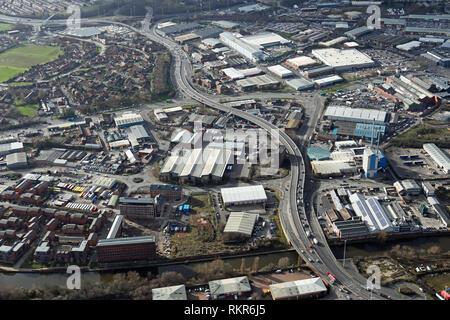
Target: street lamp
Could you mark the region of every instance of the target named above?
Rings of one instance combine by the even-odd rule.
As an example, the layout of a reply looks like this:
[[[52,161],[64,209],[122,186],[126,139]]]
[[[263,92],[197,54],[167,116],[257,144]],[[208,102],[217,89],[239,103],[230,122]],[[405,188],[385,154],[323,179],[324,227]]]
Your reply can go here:
[[[344,269],[345,267],[345,261],[346,249],[346,245],[347,239],[345,239],[344,242],[344,255],[343,260],[344,258],[343,264]]]

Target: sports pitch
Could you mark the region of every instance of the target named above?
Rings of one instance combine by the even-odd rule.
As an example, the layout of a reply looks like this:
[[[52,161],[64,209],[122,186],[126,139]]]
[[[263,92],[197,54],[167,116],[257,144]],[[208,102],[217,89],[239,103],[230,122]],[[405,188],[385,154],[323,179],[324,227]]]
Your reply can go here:
[[[7,51],[1,54],[0,55],[0,82],[4,82],[26,71],[33,66],[48,63],[58,58],[62,54],[62,50],[59,47],[47,46],[29,45],[25,45]]]

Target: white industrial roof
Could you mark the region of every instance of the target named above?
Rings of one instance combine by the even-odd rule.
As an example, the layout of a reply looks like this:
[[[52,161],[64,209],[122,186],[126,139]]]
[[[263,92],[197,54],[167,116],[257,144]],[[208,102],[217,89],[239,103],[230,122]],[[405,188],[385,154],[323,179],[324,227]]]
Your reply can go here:
[[[117,126],[126,124],[130,124],[134,123],[143,122],[143,119],[141,115],[136,113],[128,112],[116,117],[114,119]]]
[[[239,233],[249,237],[251,236],[254,226],[259,216],[258,214],[247,213],[243,212],[232,212],[229,217],[226,225],[224,229],[224,233]]]
[[[25,152],[20,152],[16,153],[10,154],[6,156],[6,161],[8,166],[15,164],[20,164],[27,163],[27,156]]]
[[[326,42],[319,42],[319,44],[324,46],[326,47],[330,47],[334,45],[344,41],[348,39],[347,37],[342,36],[328,41]]]
[[[268,67],[268,70],[273,73],[282,78],[285,77],[289,76],[293,74],[293,72],[286,68],[280,65],[276,65]]]
[[[312,278],[294,281],[275,284],[269,286],[271,292],[274,299],[280,299],[299,296],[318,293],[324,292],[328,291],[322,280],[318,277],[315,278]]]
[[[249,282],[247,276],[240,277],[210,281],[209,284],[210,291],[213,296],[221,295],[231,293],[238,293],[251,291],[251,287]]]
[[[312,50],[312,54],[324,63],[334,68],[353,67],[373,65],[374,61],[367,55],[361,52],[356,49],[345,49],[327,48],[325,49],[320,49]]]
[[[239,71],[232,67],[230,68],[226,68],[222,70],[226,76],[233,80],[240,79],[241,79],[245,78],[244,74],[243,74]]]
[[[187,300],[187,297],[185,285],[178,285],[174,286],[159,288],[152,289],[152,300]]]
[[[307,56],[300,56],[286,60],[286,62],[298,68],[304,66],[315,64],[316,62],[315,60]]]
[[[313,87],[314,83],[304,78],[297,77],[292,79],[286,80],[286,84],[297,90],[305,89],[308,88]]]
[[[396,46],[396,48],[401,50],[408,51],[413,50],[411,49],[417,48],[421,46],[421,42],[419,41],[412,41],[402,44]]]
[[[348,42],[346,42],[345,41],[344,46],[351,48],[354,48],[359,46],[360,45],[356,42],[352,41]]]
[[[157,25],[157,27],[158,29],[167,27],[172,26],[177,24],[170,21],[166,21],[168,22],[164,22]]]
[[[384,123],[387,119],[387,114],[384,110],[368,109],[355,108],[336,106],[330,106],[325,110],[324,116],[332,118],[347,119],[345,120],[358,122],[363,121],[371,123],[374,119],[376,123],[379,122]]]
[[[344,79],[338,75],[331,75],[322,78],[316,79],[314,79],[314,83],[318,84],[319,86],[323,86],[329,84],[341,81]]]
[[[234,203],[246,202],[259,201],[266,201],[267,197],[263,185],[257,185],[255,186],[236,187],[228,188],[222,188],[221,191],[222,198],[225,204]]]
[[[112,187],[116,181],[116,179],[112,178],[99,176],[95,176],[92,181],[92,185],[98,186],[99,187],[103,187],[108,189],[112,188]]]
[[[313,161],[311,162],[311,166],[313,167],[315,172],[320,175],[328,175],[341,174],[343,171],[348,170],[354,169],[355,167],[352,162],[340,160],[323,160],[321,161]]]
[[[15,150],[19,150],[23,148],[23,143],[21,142],[10,142],[12,143],[2,144],[0,146],[0,152],[7,152]]]
[[[443,169],[445,173],[449,173],[450,171],[450,160],[448,156],[433,143],[423,144],[423,148],[438,165]]]
[[[261,73],[262,72],[259,68],[255,67],[253,68],[251,68],[239,70],[237,71],[239,72],[245,76],[245,77],[257,75]]]
[[[264,32],[266,33],[261,33],[254,35],[243,37],[242,40],[253,45],[258,46],[266,47],[268,46],[282,44],[287,44],[291,42],[291,41],[286,39],[279,35],[271,32]]]
[[[251,77],[244,79],[235,81],[238,86],[246,87],[248,86],[259,85],[267,85],[280,83],[280,81],[268,75],[261,75],[259,76]]]

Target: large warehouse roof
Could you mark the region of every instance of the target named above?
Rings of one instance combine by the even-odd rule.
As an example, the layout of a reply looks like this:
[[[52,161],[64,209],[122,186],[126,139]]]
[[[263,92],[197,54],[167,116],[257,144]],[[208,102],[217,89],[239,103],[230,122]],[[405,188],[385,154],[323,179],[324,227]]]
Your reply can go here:
[[[247,276],[240,277],[210,281],[209,284],[210,291],[213,296],[221,295],[231,293],[238,293],[251,291],[251,287]]]
[[[239,233],[244,235],[250,237],[253,231],[254,226],[259,216],[258,214],[247,213],[243,212],[232,212],[229,217],[226,225],[224,229],[224,233]]]
[[[438,165],[442,168],[445,173],[449,173],[450,171],[450,160],[448,156],[433,143],[423,144],[423,148]]]
[[[383,123],[387,122],[387,112],[381,110],[371,109],[352,108],[348,107],[334,106],[329,106],[323,115],[331,119],[357,122],[361,122],[372,123],[375,119],[375,123]]]
[[[272,294],[273,299],[283,299],[305,295],[315,294],[322,293],[327,291],[327,289],[320,277],[307,279],[294,281],[275,284],[270,285],[270,290]]]
[[[261,185],[257,185],[255,186],[236,187],[230,188],[222,188],[221,193],[223,200],[225,204],[246,202],[247,203],[264,201],[268,200],[263,186]]]
[[[254,35],[244,37],[242,40],[253,45],[265,47],[277,45],[282,45],[290,43],[291,41],[284,38],[277,34],[269,32],[265,32],[267,33],[262,33]]]
[[[178,285],[174,286],[159,288],[152,289],[152,300],[187,300],[187,297],[185,285]]]
[[[237,85],[242,87],[257,86],[271,85],[280,83],[280,81],[268,75],[260,75],[262,76],[257,76],[244,79],[236,81]]]
[[[286,63],[295,67],[298,68],[309,65],[312,65],[317,63],[315,60],[307,56],[300,56],[286,60]]]
[[[267,68],[269,71],[282,78],[290,76],[293,74],[290,70],[280,65],[275,65]]]
[[[312,50],[312,54],[321,61],[325,64],[337,69],[349,68],[354,67],[365,67],[373,65],[374,61],[367,55],[361,52],[356,49],[345,49],[328,48],[324,49],[320,49]]]
[[[114,120],[117,126],[129,125],[137,123],[143,123],[144,120],[140,114],[133,113],[131,112],[127,112],[129,113],[125,113],[119,116],[114,118]]]

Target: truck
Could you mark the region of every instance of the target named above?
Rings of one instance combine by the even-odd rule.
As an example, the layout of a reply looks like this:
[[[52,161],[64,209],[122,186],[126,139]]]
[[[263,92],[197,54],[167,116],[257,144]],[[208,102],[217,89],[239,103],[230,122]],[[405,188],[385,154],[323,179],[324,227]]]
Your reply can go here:
[[[318,243],[319,243],[317,239],[315,238],[313,238],[313,241],[316,246]]]
[[[336,280],[336,278],[329,272],[327,272],[327,275],[330,280],[330,284],[333,284]]]

